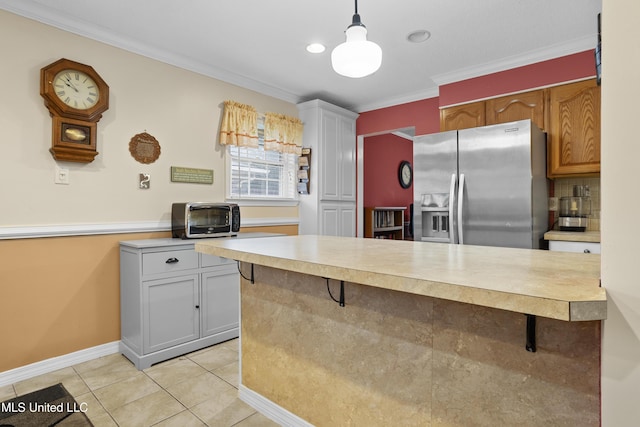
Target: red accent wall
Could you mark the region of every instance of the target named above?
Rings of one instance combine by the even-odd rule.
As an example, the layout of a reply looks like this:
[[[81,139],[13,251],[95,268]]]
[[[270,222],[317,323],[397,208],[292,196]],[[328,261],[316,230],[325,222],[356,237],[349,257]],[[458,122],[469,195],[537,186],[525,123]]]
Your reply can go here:
[[[409,206],[413,201],[413,185],[406,189],[401,187],[398,177],[398,169],[401,162],[407,160],[413,164],[413,142],[404,138],[390,134],[384,134],[365,138],[364,147],[363,170],[364,183],[363,194],[363,207],[383,206],[406,207],[405,220],[409,220]]]
[[[410,127],[415,127],[415,135],[421,135],[439,132],[439,102],[437,97],[427,99],[361,113],[356,122],[356,131],[357,135],[367,135],[385,131],[395,130]]]
[[[359,136],[409,127],[415,127],[415,135],[421,135],[439,132],[439,109],[444,106],[463,103],[520,91],[559,84],[574,80],[595,77],[595,62],[593,50],[582,52],[483,76],[440,86],[438,97],[402,104],[361,113],[356,123],[356,131]]]
[[[537,63],[449,84],[439,86],[439,103],[440,107],[472,101],[542,87],[554,85],[564,82],[592,77],[595,77],[595,66],[594,51],[590,50],[579,53]]]
[[[501,72],[444,85],[439,88],[439,97],[432,98],[361,113],[356,123],[356,135],[368,135],[410,127],[415,127],[415,136],[439,132],[439,109],[443,106],[468,102],[541,87],[550,86],[584,78],[595,77],[595,62],[593,50],[578,53]],[[400,161],[406,159],[412,161],[412,143],[405,139],[388,134],[365,138],[364,148],[363,171],[364,206],[408,206],[412,201],[412,188],[404,190],[400,187],[397,177],[397,169]]]

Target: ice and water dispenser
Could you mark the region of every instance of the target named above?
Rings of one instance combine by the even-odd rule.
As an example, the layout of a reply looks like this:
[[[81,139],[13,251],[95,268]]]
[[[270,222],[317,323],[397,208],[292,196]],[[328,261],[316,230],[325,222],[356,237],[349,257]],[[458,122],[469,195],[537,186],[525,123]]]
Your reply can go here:
[[[429,241],[439,241],[446,242],[450,241],[450,228],[451,226],[449,214],[449,193],[431,193],[422,195],[421,207],[422,217],[422,240]]]

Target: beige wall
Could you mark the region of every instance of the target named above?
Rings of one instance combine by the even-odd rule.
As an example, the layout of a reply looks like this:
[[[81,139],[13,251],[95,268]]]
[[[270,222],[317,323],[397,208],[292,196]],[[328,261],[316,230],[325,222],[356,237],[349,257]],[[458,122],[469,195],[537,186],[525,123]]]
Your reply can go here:
[[[119,340],[120,335],[119,288],[119,240],[160,237],[168,237],[168,233],[146,233],[138,234],[11,240],[0,240],[0,283],[2,288],[0,302],[0,333],[3,350],[0,356],[0,372],[64,354]]]
[[[142,221],[169,221],[170,202],[194,200],[223,200],[225,196],[225,168],[223,151],[216,141],[223,101],[229,99],[253,105],[260,112],[270,111],[297,116],[297,107],[293,104],[162,63],[1,11],[0,12],[0,51],[3,55],[0,80],[5,83],[0,101],[0,122],[2,149],[0,174],[3,184],[0,190],[3,204],[14,208],[3,211],[0,217],[0,227],[9,226],[92,223],[116,223]],[[51,120],[39,91],[40,68],[63,57],[93,66],[110,87],[110,106],[98,124],[98,157],[90,164],[57,162],[70,170],[70,185],[58,185],[53,182],[56,163],[48,150],[51,144]],[[149,165],[138,163],[129,153],[128,145],[133,136],[145,131],[154,136],[161,145],[161,158]],[[214,169],[214,185],[170,183],[170,166]],[[139,173],[151,173],[151,189],[142,191],[137,187]],[[277,215],[285,217],[297,217],[297,208],[289,208]],[[247,217],[261,215],[244,207]]]
[[[293,104],[168,65],[29,20],[0,10],[0,38],[2,95],[0,99],[0,205],[0,234],[9,229],[43,226],[84,226],[89,224],[110,225],[168,222],[171,202],[194,200],[225,200],[225,167],[223,153],[216,139],[223,100],[230,99],[253,105],[261,112],[270,111],[297,116],[297,107]],[[123,240],[167,236],[167,232],[152,233],[0,240],[0,372],[120,339],[119,316],[119,274],[118,241]],[[57,163],[70,170],[70,185],[56,185],[53,181],[56,162],[49,153],[51,142],[51,120],[39,91],[40,68],[63,57],[93,66],[110,87],[110,107],[98,124],[98,157],[90,164]],[[145,131],[156,137],[161,146],[161,157],[151,165],[138,164],[130,155],[127,144],[134,135]],[[241,207],[243,217],[258,225],[265,221],[278,224],[278,218],[297,219],[297,207],[251,207]],[[170,183],[170,166],[214,169],[214,185]],[[241,231],[269,231],[297,234],[296,224],[271,227],[255,227]],[[142,191],[137,188],[138,173],[151,173],[151,189]]]
[[[638,218],[640,203],[636,189],[638,182],[637,174],[640,155],[640,135],[638,125],[638,101],[640,97],[640,28],[637,23],[640,12],[640,3],[636,0],[603,0],[602,16],[603,36],[602,131],[602,166],[601,179],[602,215],[601,222],[602,244],[602,285],[607,288],[609,301],[607,319],[604,324],[602,366],[603,427],[637,426],[640,419],[640,406],[638,400],[640,385],[640,285],[638,263],[640,256]]]

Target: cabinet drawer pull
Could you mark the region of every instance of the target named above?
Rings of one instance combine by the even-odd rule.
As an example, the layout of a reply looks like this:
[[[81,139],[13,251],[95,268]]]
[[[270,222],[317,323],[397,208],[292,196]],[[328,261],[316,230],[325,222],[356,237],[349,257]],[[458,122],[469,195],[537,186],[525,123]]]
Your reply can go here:
[[[590,253],[592,252],[588,249],[584,249],[584,251],[582,252],[586,253]]]
[[[178,261],[180,260],[174,257],[167,259],[166,262],[168,264],[172,264],[180,262]]]

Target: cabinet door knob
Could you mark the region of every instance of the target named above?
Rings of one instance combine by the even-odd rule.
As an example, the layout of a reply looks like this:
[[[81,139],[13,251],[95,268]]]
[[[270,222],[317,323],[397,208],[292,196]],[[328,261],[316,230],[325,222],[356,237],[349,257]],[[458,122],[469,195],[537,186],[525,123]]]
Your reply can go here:
[[[179,261],[180,260],[174,257],[171,258],[167,259],[166,262],[168,264],[178,263]]]
[[[201,307],[198,305],[196,305],[195,308],[198,309]]]
[[[588,249],[584,249],[584,251],[582,252],[586,253],[590,253],[592,252]]]

